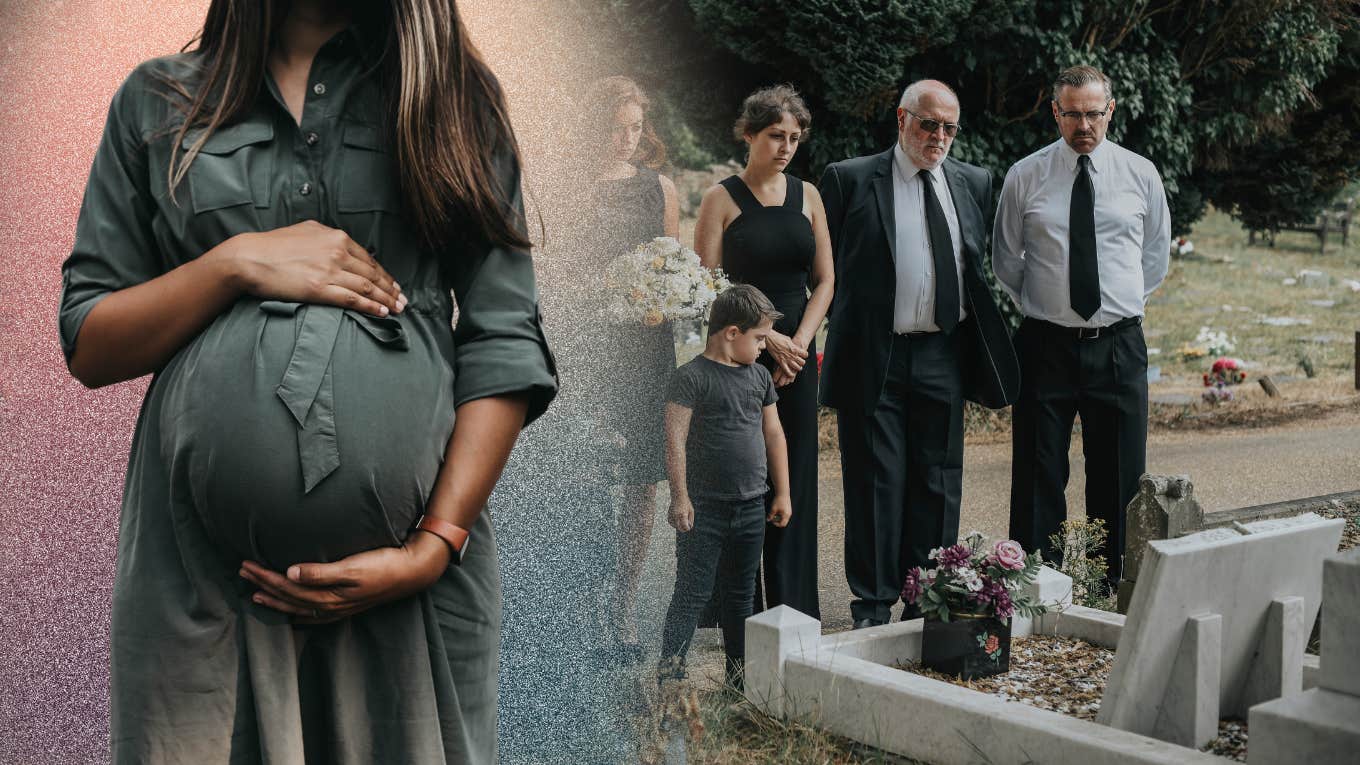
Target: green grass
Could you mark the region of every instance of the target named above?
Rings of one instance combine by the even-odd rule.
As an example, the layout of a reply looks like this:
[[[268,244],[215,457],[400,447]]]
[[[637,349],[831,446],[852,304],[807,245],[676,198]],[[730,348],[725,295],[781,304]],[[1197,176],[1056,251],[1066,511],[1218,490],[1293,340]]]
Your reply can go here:
[[[1211,210],[1188,237],[1196,249],[1189,257],[1173,258],[1169,275],[1149,301],[1145,325],[1149,347],[1160,348],[1160,354],[1150,356],[1149,364],[1161,366],[1163,377],[1197,380],[1213,359],[1184,359],[1177,349],[1195,340],[1201,326],[1223,331],[1236,338],[1236,348],[1227,355],[1252,363],[1251,380],[1265,374],[1303,374],[1299,365],[1301,357],[1310,357],[1318,377],[1340,377],[1353,375],[1355,331],[1360,331],[1360,293],[1351,292],[1343,280],[1360,280],[1360,225],[1348,246],[1342,247],[1339,235],[1330,234],[1326,252],[1319,254],[1317,236],[1302,232],[1281,232],[1273,249],[1262,242],[1249,246],[1247,232],[1226,214]],[[1320,270],[1332,278],[1329,287],[1284,286],[1283,281],[1302,269]],[[1276,327],[1259,323],[1263,317],[1289,317],[1312,320],[1310,325]],[[1334,300],[1330,308],[1311,305],[1309,300]],[[1315,338],[1331,336],[1330,342],[1317,342]]]

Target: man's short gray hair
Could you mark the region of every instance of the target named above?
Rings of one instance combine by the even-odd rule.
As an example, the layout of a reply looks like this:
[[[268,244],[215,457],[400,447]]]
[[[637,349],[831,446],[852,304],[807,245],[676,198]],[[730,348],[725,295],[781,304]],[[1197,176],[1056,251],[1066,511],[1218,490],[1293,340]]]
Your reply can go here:
[[[905,88],[899,101],[899,107],[919,112],[919,103],[922,95],[931,90],[942,90],[948,93],[957,104],[959,100],[955,91],[946,84],[937,80],[926,79],[913,82]]]
[[[1092,66],[1083,65],[1066,68],[1060,73],[1053,83],[1053,100],[1057,101],[1062,87],[1081,88],[1093,83],[1100,83],[1103,87],[1105,98],[1107,102],[1112,99],[1111,82],[1100,70]]]

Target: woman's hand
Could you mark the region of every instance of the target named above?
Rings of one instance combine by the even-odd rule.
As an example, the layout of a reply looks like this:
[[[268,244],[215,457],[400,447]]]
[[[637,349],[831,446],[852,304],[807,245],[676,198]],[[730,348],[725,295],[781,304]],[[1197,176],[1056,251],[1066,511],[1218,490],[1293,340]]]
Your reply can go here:
[[[766,337],[766,349],[777,364],[776,374],[786,377],[790,382],[804,366],[808,354],[806,347],[802,347],[791,337],[773,331]]]
[[[333,305],[379,316],[402,312],[407,302],[399,285],[374,258],[343,231],[309,220],[294,225],[263,232],[251,232],[233,236],[231,254],[239,290],[257,297],[306,303]]]
[[[412,533],[403,547],[385,547],[359,553],[329,564],[304,563],[291,566],[285,577],[250,560],[243,562],[239,574],[260,589],[252,598],[256,603],[293,616],[295,622],[302,624],[322,624],[344,619],[381,604],[410,596],[433,585],[443,573],[449,562],[451,553],[446,542],[430,533],[419,531]]]

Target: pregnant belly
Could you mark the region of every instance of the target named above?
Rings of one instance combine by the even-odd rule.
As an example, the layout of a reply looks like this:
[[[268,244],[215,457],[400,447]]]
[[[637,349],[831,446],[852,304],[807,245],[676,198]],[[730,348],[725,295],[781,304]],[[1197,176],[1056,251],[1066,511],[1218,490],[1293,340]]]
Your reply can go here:
[[[189,504],[230,565],[249,558],[281,571],[293,562],[329,562],[363,550],[399,544],[423,508],[434,483],[453,424],[452,342],[447,318],[415,313],[379,320],[335,308],[243,300],[215,321],[173,359],[159,377],[161,447],[175,500]]]

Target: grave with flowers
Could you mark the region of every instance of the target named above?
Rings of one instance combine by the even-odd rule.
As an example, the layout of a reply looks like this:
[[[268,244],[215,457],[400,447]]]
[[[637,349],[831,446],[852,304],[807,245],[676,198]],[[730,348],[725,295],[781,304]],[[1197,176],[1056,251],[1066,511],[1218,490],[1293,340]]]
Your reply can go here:
[[[989,546],[970,536],[962,545],[935,552],[933,569],[912,572],[904,589],[928,617],[822,636],[820,622],[782,605],[747,621],[746,698],[769,715],[801,721],[884,750],[929,763],[1223,763],[1227,760],[1200,750],[1226,717],[1272,720],[1314,714],[1317,696],[1295,703],[1308,686],[1332,683],[1350,694],[1360,677],[1330,681],[1303,671],[1308,628],[1319,612],[1323,559],[1338,547],[1342,522],[1309,514],[1289,519],[1254,522],[1146,544],[1138,589],[1127,616],[1071,604],[1071,580],[1003,542]],[[982,671],[971,688],[921,669],[931,632],[967,613],[996,620],[1009,609],[1009,636],[1042,650],[1063,651],[1055,639],[1078,640],[1113,653],[1101,667],[1102,698],[1069,715],[977,689],[992,680]],[[1310,745],[1321,754],[1313,762],[1342,762],[1360,746],[1354,730],[1319,720]],[[1334,585],[1325,619],[1354,624],[1358,567],[1350,563],[1343,584]],[[1262,724],[1252,735],[1251,751],[1278,752],[1294,745],[1287,725]],[[999,633],[994,644],[946,637],[946,643],[971,654],[975,671],[1002,646]],[[1348,642],[1322,646],[1335,652],[1333,666],[1353,674],[1359,665]],[[942,674],[968,673],[967,660]]]

